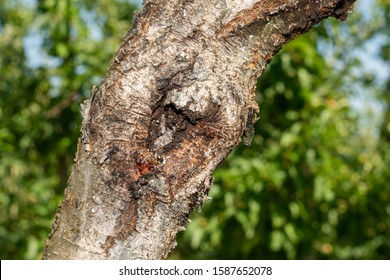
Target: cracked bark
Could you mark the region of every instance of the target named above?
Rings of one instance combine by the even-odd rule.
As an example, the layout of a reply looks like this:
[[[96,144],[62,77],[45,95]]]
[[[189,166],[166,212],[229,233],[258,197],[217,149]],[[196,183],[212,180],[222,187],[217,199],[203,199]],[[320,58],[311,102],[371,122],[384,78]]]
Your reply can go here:
[[[244,144],[249,144],[253,133],[253,125],[257,118],[258,106],[255,101],[255,83],[267,64],[284,44],[308,30],[321,20],[330,16],[345,20],[355,1],[345,0],[229,0],[212,0],[208,1],[188,0],[145,0],[142,11],[136,16],[132,28],[124,38],[101,85],[93,88],[91,96],[82,106],[83,123],[74,166],[43,255],[43,259],[163,259],[176,246],[175,237],[178,231],[184,230],[189,214],[194,207],[203,205],[212,184],[212,173],[244,136]]]

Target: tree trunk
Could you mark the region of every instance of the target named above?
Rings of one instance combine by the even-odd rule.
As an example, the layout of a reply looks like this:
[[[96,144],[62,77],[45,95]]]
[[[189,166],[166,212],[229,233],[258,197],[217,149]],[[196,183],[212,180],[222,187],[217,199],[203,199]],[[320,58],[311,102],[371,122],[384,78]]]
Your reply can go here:
[[[246,145],[250,143],[259,107],[255,100],[255,87],[257,79],[271,59],[285,43],[305,32],[321,20],[331,15],[344,20],[354,1],[348,0],[206,0],[144,0],[143,9],[135,18],[132,29],[124,38],[101,85],[93,88],[91,96],[82,106],[83,123],[73,170],[44,252],[43,259],[164,259],[176,245],[175,238],[178,231],[184,230],[190,212],[197,206],[202,206],[212,185],[212,174],[215,169],[242,139]]]

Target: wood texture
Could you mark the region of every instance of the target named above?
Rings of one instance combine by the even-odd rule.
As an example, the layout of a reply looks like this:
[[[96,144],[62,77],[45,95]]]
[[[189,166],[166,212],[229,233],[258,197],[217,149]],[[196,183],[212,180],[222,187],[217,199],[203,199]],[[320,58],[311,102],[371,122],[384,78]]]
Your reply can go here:
[[[163,259],[176,246],[175,237],[178,231],[184,230],[189,214],[195,207],[203,204],[212,185],[212,173],[243,137],[246,144],[250,144],[258,111],[255,95],[256,80],[269,62],[285,43],[305,32],[321,20],[330,16],[345,19],[354,1],[340,0],[299,1],[295,0],[211,0],[207,1],[193,0],[145,0],[142,11],[136,16],[132,28],[124,38],[101,85],[93,89],[90,98],[82,105],[83,123],[73,170],[44,253],[44,259]]]

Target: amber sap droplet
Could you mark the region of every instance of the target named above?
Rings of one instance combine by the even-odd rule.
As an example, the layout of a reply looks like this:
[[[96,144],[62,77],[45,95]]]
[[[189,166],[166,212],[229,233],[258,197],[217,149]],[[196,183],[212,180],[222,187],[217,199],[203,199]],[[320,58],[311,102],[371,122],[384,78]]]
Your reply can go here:
[[[153,170],[154,168],[158,163],[155,157],[149,151],[145,149],[141,149],[141,150],[135,153],[135,162],[136,168],[141,174],[142,175],[146,174]]]

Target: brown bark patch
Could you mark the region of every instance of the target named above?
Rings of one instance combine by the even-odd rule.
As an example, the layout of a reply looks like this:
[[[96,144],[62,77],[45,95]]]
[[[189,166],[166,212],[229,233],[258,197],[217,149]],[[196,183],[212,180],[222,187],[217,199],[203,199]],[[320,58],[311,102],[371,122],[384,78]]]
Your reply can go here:
[[[137,204],[134,200],[126,204],[126,207],[121,211],[123,211],[121,215],[117,218],[117,222],[115,228],[116,235],[115,238],[121,241],[123,241],[127,239],[127,238],[135,228],[138,219]]]

